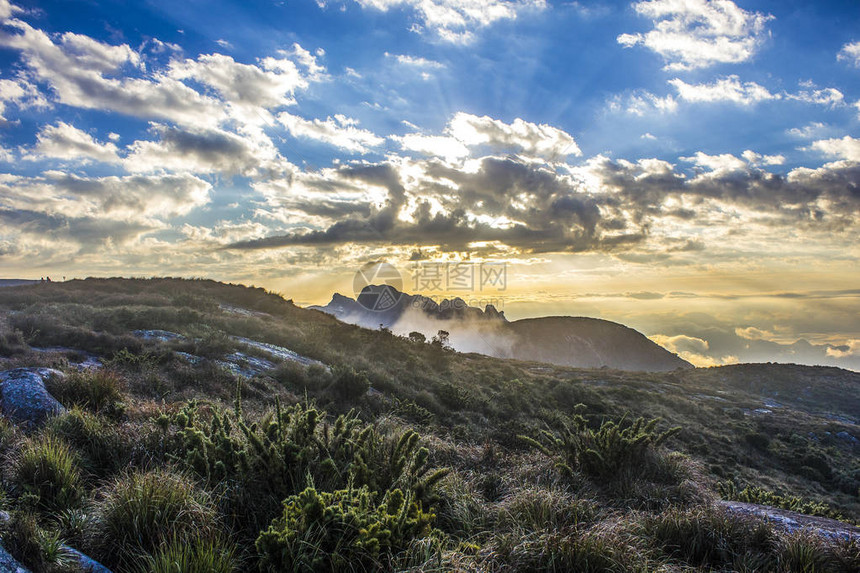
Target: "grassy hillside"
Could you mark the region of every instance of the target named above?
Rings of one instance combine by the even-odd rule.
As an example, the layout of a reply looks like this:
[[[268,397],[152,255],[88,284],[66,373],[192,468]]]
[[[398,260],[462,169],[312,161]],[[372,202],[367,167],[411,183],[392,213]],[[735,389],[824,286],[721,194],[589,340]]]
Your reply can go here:
[[[46,365],[67,373],[49,383],[49,391],[70,410],[32,431],[0,421],[5,509],[12,516],[0,532],[5,547],[34,570],[64,570],[51,551],[59,538],[119,571],[172,571],[169,562],[185,562],[180,571],[462,570],[467,571],[860,571],[860,545],[792,534],[726,512],[714,503],[722,496],[783,506],[851,521],[860,518],[860,448],[858,441],[860,375],[836,369],[767,364],[649,373],[576,369],[454,353],[444,347],[340,323],[322,312],[302,309],[265,290],[208,281],[92,279],[0,289],[0,370]],[[282,360],[235,337],[284,347],[326,366]],[[144,340],[132,332],[141,329],[159,329],[183,335],[173,340]],[[273,366],[250,378],[235,374],[263,360]],[[83,371],[74,366],[94,354],[104,367]],[[234,368],[225,368],[225,357],[233,355]]]

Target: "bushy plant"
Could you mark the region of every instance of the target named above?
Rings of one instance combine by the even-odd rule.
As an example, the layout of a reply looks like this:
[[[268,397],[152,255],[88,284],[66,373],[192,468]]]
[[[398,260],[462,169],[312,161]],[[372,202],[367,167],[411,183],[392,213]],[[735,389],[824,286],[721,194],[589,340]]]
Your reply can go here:
[[[432,513],[425,513],[409,494],[397,489],[388,491],[377,504],[374,495],[365,487],[340,490],[329,493],[309,488],[284,500],[282,516],[274,520],[269,528],[258,536],[256,547],[261,559],[261,565],[269,571],[291,571],[312,572],[349,570],[356,571],[379,570],[386,557],[403,550],[412,539],[428,534],[434,517]]]
[[[112,370],[100,368],[74,372],[62,378],[54,377],[48,381],[48,389],[54,397],[66,406],[77,405],[94,412],[100,412],[115,418],[124,412],[122,389],[124,382],[118,373]]]
[[[180,538],[174,538],[157,550],[154,555],[149,556],[134,569],[140,573],[231,573],[237,569],[239,562],[235,546],[222,540],[214,539],[197,539],[190,542]]]
[[[370,387],[370,382],[366,373],[357,371],[352,368],[346,367],[338,369],[334,372],[334,376],[332,386],[339,396],[345,399],[357,399],[364,395]]]
[[[22,493],[32,496],[40,509],[51,512],[60,511],[73,507],[81,500],[81,477],[77,457],[62,439],[47,434],[26,442],[14,458],[12,464],[11,475],[14,486],[20,488]]]
[[[97,475],[103,476],[120,468],[127,463],[129,456],[129,448],[113,423],[98,415],[92,414],[75,406],[64,413],[49,419],[46,426],[46,432],[62,439],[73,446],[82,454],[81,465],[87,470]]]
[[[656,545],[666,553],[688,564],[696,566],[706,565],[719,567],[730,565],[737,559],[750,559],[750,555],[770,565],[764,570],[773,570],[773,552],[777,539],[771,525],[755,519],[732,514],[724,509],[704,507],[684,510],[677,508],[669,509],[646,520],[645,529]]]
[[[781,495],[769,490],[751,485],[741,489],[733,482],[724,482],[717,485],[722,499],[757,504],[793,511],[809,515],[825,517],[840,520],[846,519],[836,510],[825,504],[797,496],[787,495]]]
[[[598,429],[593,429],[582,415],[576,414],[573,418],[573,426],[564,425],[560,434],[544,430],[537,440],[523,435],[524,440],[549,455],[557,457],[557,465],[566,475],[578,470],[590,477],[599,480],[611,480],[626,471],[634,470],[639,476],[649,478],[662,477],[654,474],[659,468],[654,459],[654,454],[661,445],[680,431],[679,426],[660,433],[656,428],[659,418],[646,421],[640,417],[625,427],[623,418],[619,423],[609,420],[604,420]]]
[[[104,489],[96,510],[97,524],[96,532],[102,560],[109,564],[130,563],[142,552],[151,553],[171,539],[186,539],[211,534],[215,527],[215,512],[209,497],[195,486],[192,480],[187,477],[169,470],[161,469],[152,471],[132,470],[123,473]]]

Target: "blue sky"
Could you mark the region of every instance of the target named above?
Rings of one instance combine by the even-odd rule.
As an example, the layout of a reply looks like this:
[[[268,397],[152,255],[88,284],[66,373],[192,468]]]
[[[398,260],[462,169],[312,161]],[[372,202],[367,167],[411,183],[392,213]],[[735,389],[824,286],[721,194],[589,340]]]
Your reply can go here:
[[[381,258],[408,269],[409,259],[505,261],[509,268],[508,315],[581,314],[620,320],[701,365],[768,359],[858,367],[860,360],[857,238],[860,172],[860,7],[854,2],[663,0],[624,2],[556,2],[540,0],[422,0],[58,2],[0,2],[0,265],[7,276],[163,275],[203,276],[264,285],[306,304],[324,302],[333,290],[348,291],[356,267]]]

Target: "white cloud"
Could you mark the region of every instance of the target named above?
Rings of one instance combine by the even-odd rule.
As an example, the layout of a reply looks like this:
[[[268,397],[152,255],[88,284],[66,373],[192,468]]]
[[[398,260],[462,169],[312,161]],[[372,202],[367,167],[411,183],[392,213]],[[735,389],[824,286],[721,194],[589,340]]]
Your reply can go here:
[[[136,141],[129,146],[129,154],[123,162],[124,167],[131,172],[157,172],[164,171],[198,173],[217,173],[227,175],[243,174],[250,175],[271,156],[271,149],[255,146],[253,140],[230,132],[213,128],[191,128],[183,129],[154,123],[150,129],[160,137],[157,141]]]
[[[40,176],[32,178],[20,177],[0,183],[0,208],[24,212],[41,214],[46,217],[86,217],[98,220],[149,222],[154,218],[169,218],[187,214],[192,210],[208,203],[211,187],[209,183],[191,175],[114,176],[97,178],[84,177],[48,170]]]
[[[708,169],[713,173],[721,175],[732,172],[741,171],[746,171],[750,165],[747,162],[731,154],[710,155],[699,151],[694,156],[688,157],[680,157],[681,160],[693,163],[698,166]]]
[[[40,92],[36,86],[23,79],[0,79],[0,125],[9,121],[4,116],[7,104],[15,104],[19,109],[38,108],[46,108],[50,106],[44,95]]]
[[[811,148],[824,154],[841,158],[849,161],[860,162],[860,139],[853,138],[849,136],[845,136],[840,139],[833,139],[819,140],[812,143]]]
[[[469,148],[462,142],[453,137],[447,136],[436,136],[415,133],[402,136],[392,136],[391,139],[399,143],[404,150],[415,151],[426,155],[440,157],[449,162],[452,162],[469,156],[470,152]]]
[[[527,156],[555,160],[563,159],[569,155],[581,155],[581,151],[572,136],[560,129],[544,124],[536,124],[517,118],[510,124],[485,116],[481,117],[460,112],[455,115],[446,128],[447,133],[467,146],[488,145],[495,148],[512,149]]]
[[[61,103],[80,108],[113,111],[137,117],[149,118],[156,117],[193,125],[216,123],[224,118],[223,107],[211,98],[202,95],[178,81],[164,76],[155,76],[152,80],[128,77],[120,79],[106,76],[108,72],[113,75],[129,65],[133,68],[141,62],[139,56],[126,45],[112,46],[75,34],[64,34],[56,44],[46,33],[18,20],[7,21],[7,25],[19,33],[0,32],[0,45],[20,50],[29,73],[39,80],[47,82]]]
[[[745,328],[735,327],[735,334],[739,337],[748,340],[759,340],[774,341],[779,339],[779,336],[770,331],[759,329],[751,326]]]
[[[228,50],[233,50],[234,46],[228,41],[224,39],[219,39],[214,42],[217,44],[221,47]]]
[[[754,82],[742,82],[735,74],[719,79],[710,84],[689,84],[677,78],[673,79],[667,82],[677,90],[680,98],[686,101],[700,103],[723,102],[730,102],[742,105],[751,105],[759,102],[780,99],[781,95],[771,93],[764,87]]]
[[[751,150],[746,150],[742,153],[742,157],[750,164],[755,166],[762,165],[781,165],[785,163],[785,157],[782,155],[763,155]]]
[[[102,143],[95,140],[93,136],[67,123],[61,121],[54,125],[48,125],[42,128],[37,135],[37,142],[31,153],[24,155],[25,159],[37,160],[45,158],[68,160],[78,159],[86,162],[92,160],[108,163],[115,163],[120,161],[117,152],[117,146],[113,143]]]
[[[400,54],[392,54],[387,52],[384,54],[388,57],[393,58],[400,64],[408,66],[412,66],[422,68],[440,69],[445,68],[445,65],[440,62],[434,60],[430,60],[422,57]]]
[[[269,57],[262,59],[259,66],[239,63],[229,56],[221,54],[200,55],[196,60],[187,59],[181,62],[172,62],[169,73],[170,77],[177,80],[195,80],[210,86],[216,90],[226,102],[234,104],[259,107],[268,109],[295,104],[293,93],[308,86],[308,80],[300,71],[296,63],[283,51],[280,58]]]
[[[860,67],[860,41],[845,44],[837,55],[837,59],[840,61],[845,61],[857,67]]]
[[[413,31],[429,30],[443,40],[456,43],[468,43],[474,39],[474,31],[499,21],[516,19],[519,13],[529,10],[541,10],[547,7],[546,0],[354,0],[363,7],[376,9],[384,12],[393,8],[404,7],[412,8],[416,15],[416,21],[412,27]]]
[[[744,10],[729,0],[643,0],[634,4],[634,8],[639,14],[652,20],[654,29],[644,33],[618,35],[617,42],[626,47],[641,45],[661,55],[666,62],[665,70],[687,70],[706,67],[716,64],[745,62],[752,58],[766,37],[765,24],[772,16]]]
[[[643,90],[637,90],[625,97],[621,96],[615,96],[609,100],[609,109],[615,112],[620,111],[641,117],[655,112],[660,113],[669,113],[674,112],[677,108],[677,101],[671,94],[664,97],[660,97],[650,92]]]
[[[646,132],[640,136],[640,139],[654,141],[652,140],[657,140],[657,137],[650,133],[651,132]]]
[[[317,140],[345,150],[364,154],[369,152],[371,148],[381,145],[385,140],[366,129],[357,128],[358,121],[340,114],[322,120],[318,119],[308,120],[285,112],[278,115],[278,120],[294,137],[305,137]]]
[[[844,94],[840,91],[834,88],[825,88],[819,89],[801,91],[796,94],[787,94],[788,99],[819,105],[825,105],[831,107],[836,107],[844,104]]]
[[[811,139],[817,137],[821,137],[826,135],[833,131],[832,127],[821,122],[813,122],[802,127],[789,129],[787,132],[791,136],[803,139]]]

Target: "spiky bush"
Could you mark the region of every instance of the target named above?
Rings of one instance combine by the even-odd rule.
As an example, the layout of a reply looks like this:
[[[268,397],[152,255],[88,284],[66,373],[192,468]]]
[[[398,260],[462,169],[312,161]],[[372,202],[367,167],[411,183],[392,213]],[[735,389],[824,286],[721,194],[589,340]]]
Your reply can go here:
[[[262,567],[270,571],[364,571],[379,570],[389,556],[406,548],[413,538],[425,535],[429,532],[434,517],[432,513],[425,513],[411,495],[398,489],[388,491],[378,503],[366,486],[358,489],[353,488],[327,493],[308,488],[298,495],[287,498],[284,502],[282,516],[274,520],[269,528],[258,536],[256,543]]]
[[[584,417],[578,414],[573,417],[573,426],[564,424],[561,432],[543,431],[537,440],[526,436],[522,437],[529,443],[547,454],[557,458],[557,465],[565,474],[572,474],[576,469],[597,480],[611,480],[633,469],[642,478],[661,478],[659,465],[653,456],[659,447],[681,430],[678,426],[662,432],[657,431],[658,418],[647,421],[641,417],[626,426],[623,419],[619,422],[604,420],[598,429],[591,428]]]
[[[34,499],[40,509],[51,512],[55,512],[74,507],[81,499],[81,477],[77,457],[63,440],[48,434],[28,441],[24,445],[13,459],[11,473],[13,485]]]
[[[161,544],[173,539],[181,540],[211,534],[215,528],[215,512],[209,497],[195,486],[192,480],[185,476],[168,470],[160,469],[151,471],[133,470],[123,473],[104,489],[96,510],[97,523],[96,534],[102,560],[108,564],[130,563],[141,553],[153,553]]]
[[[825,517],[840,520],[846,519],[840,513],[828,505],[803,498],[799,496],[787,495],[781,495],[769,490],[751,485],[741,489],[733,482],[718,483],[718,489],[722,498],[727,500],[758,504],[797,512],[809,515]]]

